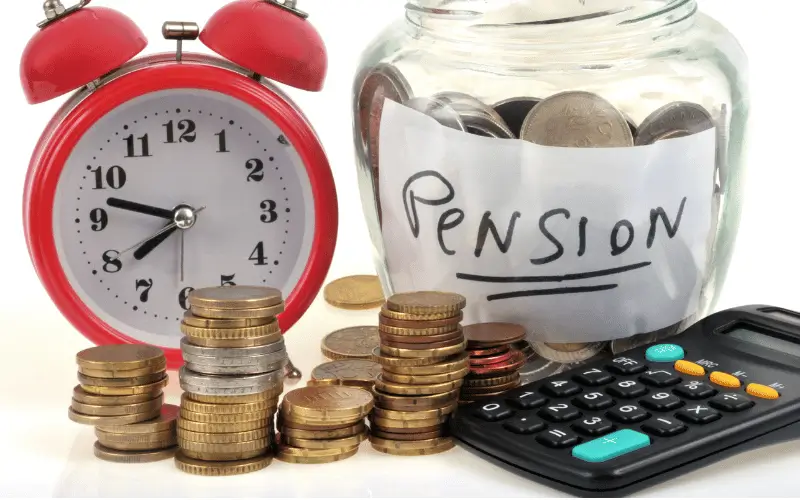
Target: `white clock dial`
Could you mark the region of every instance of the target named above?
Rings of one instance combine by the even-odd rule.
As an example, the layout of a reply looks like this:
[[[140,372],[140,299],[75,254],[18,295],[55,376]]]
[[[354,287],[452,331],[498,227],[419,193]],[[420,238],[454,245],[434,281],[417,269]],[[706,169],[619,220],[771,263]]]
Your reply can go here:
[[[281,289],[286,298],[301,277],[309,258],[314,232],[314,213],[310,182],[299,155],[273,121],[241,101],[216,92],[188,89],[156,92],[139,97],[112,111],[92,126],[75,147],[59,179],[53,214],[55,240],[59,258],[74,291],[100,319],[119,331],[140,341],[171,348],[179,347],[179,322],[186,308],[186,294],[193,288],[226,285],[267,285]],[[195,216],[154,241],[135,247],[173,222],[174,211],[181,207],[187,208],[182,215]]]

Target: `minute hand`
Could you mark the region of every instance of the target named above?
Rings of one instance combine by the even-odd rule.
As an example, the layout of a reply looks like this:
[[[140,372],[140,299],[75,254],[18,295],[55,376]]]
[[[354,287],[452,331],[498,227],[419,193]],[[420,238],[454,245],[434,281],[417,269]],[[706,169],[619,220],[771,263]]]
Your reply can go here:
[[[174,215],[173,211],[125,200],[111,197],[107,201],[107,205],[111,207],[157,217],[172,220]]]

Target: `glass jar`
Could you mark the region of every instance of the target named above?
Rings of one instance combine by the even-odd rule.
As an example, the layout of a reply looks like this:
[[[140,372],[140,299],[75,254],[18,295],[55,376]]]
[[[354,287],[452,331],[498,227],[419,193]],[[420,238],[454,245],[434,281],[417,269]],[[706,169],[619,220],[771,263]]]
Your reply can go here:
[[[529,329],[529,338],[539,355],[561,363],[584,361],[610,344],[615,353],[680,332],[714,307],[727,273],[740,221],[748,108],[747,59],[734,37],[720,24],[698,11],[696,0],[411,0],[405,6],[405,17],[390,26],[365,50],[354,87],[355,144],[363,208],[370,230],[377,270],[387,294],[431,288],[462,293],[469,299],[464,323],[495,321],[522,323]]]

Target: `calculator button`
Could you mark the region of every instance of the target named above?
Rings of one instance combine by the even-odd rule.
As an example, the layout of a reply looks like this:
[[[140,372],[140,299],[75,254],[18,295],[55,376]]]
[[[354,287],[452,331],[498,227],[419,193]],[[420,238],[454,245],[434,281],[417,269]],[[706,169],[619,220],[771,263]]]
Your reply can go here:
[[[536,438],[539,443],[551,448],[564,448],[576,445],[580,442],[580,438],[575,434],[568,430],[556,429],[554,428],[541,433]]]
[[[582,389],[578,385],[570,381],[564,380],[551,380],[542,386],[541,390],[547,394],[554,397],[568,397],[580,393]]]
[[[661,388],[675,385],[681,382],[682,378],[673,372],[665,370],[651,370],[646,372],[641,376],[639,377],[641,381],[648,385]]]
[[[685,404],[681,399],[667,392],[658,392],[648,396],[639,402],[645,407],[654,411],[670,411],[681,407]]]
[[[503,427],[512,432],[518,434],[532,434],[540,431],[546,429],[546,424],[540,420],[532,417],[515,417],[504,422]]]
[[[615,426],[609,421],[600,417],[588,417],[577,422],[572,425],[573,429],[582,434],[590,436],[598,436],[606,434],[614,430]]]
[[[697,404],[699,405],[687,407],[687,408],[676,413],[676,416],[680,419],[687,422],[697,424],[705,424],[713,422],[721,418],[721,414],[714,411],[709,407]]]
[[[533,409],[541,407],[547,402],[547,398],[536,392],[528,391],[512,398],[506,400],[508,404],[516,408],[525,410],[526,409]]]
[[[607,414],[611,419],[623,423],[635,423],[650,418],[650,413],[635,405],[623,405],[619,407],[611,410]]]
[[[595,369],[588,370],[573,377],[573,380],[581,384],[589,386],[600,386],[612,382],[615,378],[607,372],[594,368]]]
[[[729,388],[737,388],[741,387],[741,383],[739,379],[732,375],[722,372],[712,372],[710,375],[710,381],[714,384],[724,387]]]
[[[763,399],[767,399],[772,400],[777,399],[781,396],[774,388],[766,386],[759,384],[748,384],[746,391],[749,395]]]
[[[728,394],[721,394],[717,396],[709,401],[709,405],[717,409],[729,412],[739,412],[750,408],[756,404],[753,401],[740,394],[726,393]]]
[[[620,375],[630,375],[640,373],[648,368],[646,365],[638,361],[628,357],[619,357],[614,359],[611,363],[606,366],[609,370]]]
[[[501,402],[492,402],[484,405],[474,412],[475,416],[483,420],[490,422],[494,422],[508,418],[514,415],[514,411],[505,404]]]
[[[679,396],[690,399],[703,399],[711,397],[717,394],[717,390],[708,384],[698,381],[690,381],[677,387],[674,391]]]
[[[652,346],[645,351],[646,359],[651,362],[672,362],[680,360],[684,358],[685,352],[683,348],[675,344],[661,344]]]
[[[572,400],[575,405],[586,410],[602,410],[610,407],[614,405],[614,400],[609,396],[601,392],[592,392],[590,393],[585,393]]]
[[[545,407],[538,412],[539,416],[553,422],[564,422],[573,420],[579,418],[581,415],[580,411],[570,405],[563,403],[558,403],[556,404],[551,404]]]
[[[642,429],[646,432],[659,437],[671,437],[682,433],[687,430],[687,427],[678,421],[674,419],[659,417],[642,425]]]
[[[608,435],[574,447],[571,454],[576,458],[589,462],[595,463],[604,462],[651,445],[650,437],[645,434],[629,429],[624,429]]]
[[[676,370],[687,375],[694,376],[704,376],[706,372],[705,373],[705,368],[700,365],[699,364],[684,360],[680,360],[675,362],[674,367]]]
[[[608,388],[607,392],[613,396],[625,399],[632,399],[644,395],[649,391],[647,389],[643,384],[633,380],[623,380],[612,385]]]

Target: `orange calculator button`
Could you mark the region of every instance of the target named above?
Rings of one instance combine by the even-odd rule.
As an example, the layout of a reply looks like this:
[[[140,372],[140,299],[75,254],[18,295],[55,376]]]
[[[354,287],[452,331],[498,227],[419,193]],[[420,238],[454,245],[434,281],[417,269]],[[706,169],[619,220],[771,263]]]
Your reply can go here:
[[[682,373],[693,376],[705,376],[705,369],[701,366],[695,363],[684,360],[679,360],[675,362],[674,367],[676,370]]]
[[[710,375],[711,382],[717,385],[728,388],[737,388],[741,387],[741,383],[739,379],[727,373],[721,372],[712,372]]]
[[[746,389],[746,391],[749,395],[763,399],[767,399],[771,400],[778,399],[780,395],[776,390],[771,387],[759,384],[749,384]]]

